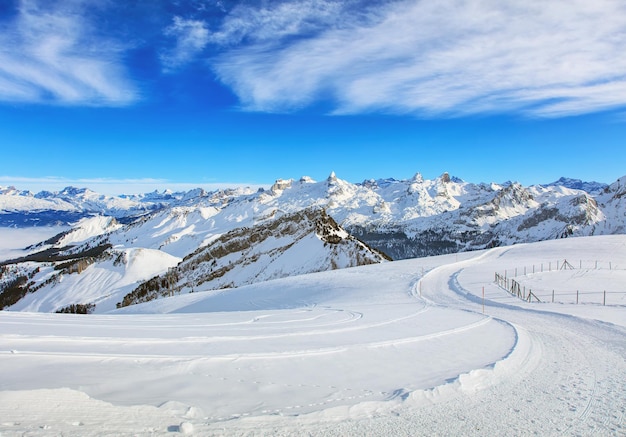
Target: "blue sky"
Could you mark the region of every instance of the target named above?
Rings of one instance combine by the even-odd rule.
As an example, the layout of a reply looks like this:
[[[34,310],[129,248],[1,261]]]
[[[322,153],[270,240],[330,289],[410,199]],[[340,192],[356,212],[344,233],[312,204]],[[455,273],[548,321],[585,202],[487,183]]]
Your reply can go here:
[[[514,179],[524,184],[547,183],[564,176],[611,183],[626,172],[626,3],[614,0],[574,0],[503,2],[496,0],[324,0],[272,1],[186,0],[117,2],[109,0],[2,0],[0,8],[0,184],[26,189],[58,189],[67,185],[86,186],[101,192],[141,192],[156,189],[268,184],[279,178],[296,178],[305,175],[321,180],[334,170],[339,177],[356,183],[369,178],[410,178],[417,172],[430,179],[446,171],[471,182],[502,182]]]

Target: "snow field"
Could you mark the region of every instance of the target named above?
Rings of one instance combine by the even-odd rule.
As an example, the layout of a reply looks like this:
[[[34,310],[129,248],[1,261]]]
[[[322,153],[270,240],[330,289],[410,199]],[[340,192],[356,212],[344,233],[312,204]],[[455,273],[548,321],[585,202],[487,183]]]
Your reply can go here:
[[[477,314],[428,307],[399,293],[401,303],[353,305],[352,309],[316,306],[309,302],[305,308],[297,308],[306,296],[302,289],[292,309],[240,311],[207,315],[168,315],[154,316],[131,315],[66,317],[57,331],[53,328],[57,315],[42,315],[38,321],[34,314],[14,313],[3,314],[4,332],[21,332],[3,337],[4,349],[18,352],[10,355],[20,374],[54,373],[61,387],[80,387],[90,395],[100,399],[128,403],[149,403],[155,405],[174,399],[214,412],[207,420],[225,420],[233,416],[286,413],[290,411],[304,413],[335,405],[357,403],[365,399],[382,400],[392,397],[395,390],[407,391],[437,385],[467,369],[489,365],[510,352],[514,339],[513,330],[507,325]],[[256,308],[283,306],[290,301],[273,301],[264,295],[264,300],[250,302]],[[106,383],[93,384],[93,377],[103,365],[104,359],[109,373]],[[479,350],[471,346],[473,340],[492,337],[489,347]],[[306,281],[302,279],[295,286],[306,287]],[[170,382],[165,391],[162,385],[165,380]],[[319,281],[331,279],[331,274]],[[359,293],[356,287],[349,292]]]
[[[64,306],[77,303],[97,303],[99,311],[105,311],[114,309],[123,296],[131,291],[147,277],[151,277],[164,272],[169,268],[178,264],[180,259],[158,250],[137,248],[120,250],[115,254],[124,257],[124,262],[118,263],[113,259],[88,266],[81,274],[65,275],[60,278],[64,285],[62,288],[56,287],[54,283],[46,286],[34,293],[28,294],[11,307],[11,311],[53,311]],[[49,277],[57,272],[50,266],[43,266],[39,274],[41,278]],[[102,297],[102,290],[107,290],[108,294]]]
[[[592,259],[609,252],[614,263],[626,264],[626,236],[569,239],[494,249],[486,251],[403,261],[294,277],[226,290],[199,292],[128,307],[107,314],[81,315],[0,312],[0,434],[10,435],[169,435],[173,432],[201,435],[529,435],[621,435],[626,433],[626,308],[622,305],[526,303],[494,285],[494,272],[546,259]],[[602,287],[620,287],[621,279],[614,275],[595,278]],[[576,285],[577,276],[556,279],[563,285]]]
[[[607,236],[583,237],[517,245],[490,250],[465,269],[460,264],[457,273],[457,281],[463,284],[462,290],[456,290],[461,294],[468,294],[464,297],[480,303],[482,298],[482,287],[485,287],[486,306],[510,305],[527,309],[573,315],[584,318],[602,321],[626,327],[626,316],[624,312],[626,301],[626,270],[622,270],[626,265],[626,237],[621,235]],[[494,272],[505,272],[539,297],[542,302],[527,303],[497,287],[493,280]],[[575,268],[560,270],[556,270],[557,261],[560,265],[566,260]],[[606,290],[606,306],[603,306],[603,290]],[[579,290],[579,304],[576,306],[576,290]],[[555,303],[552,303],[552,290],[555,290]],[[545,272],[540,272],[540,267],[543,262]],[[536,267],[536,273],[532,273],[533,263]],[[485,280],[491,273],[491,281]],[[552,271],[547,270],[551,262]],[[523,275],[525,265],[527,274]],[[598,260],[598,269],[594,268]],[[516,267],[518,275],[514,276]]]

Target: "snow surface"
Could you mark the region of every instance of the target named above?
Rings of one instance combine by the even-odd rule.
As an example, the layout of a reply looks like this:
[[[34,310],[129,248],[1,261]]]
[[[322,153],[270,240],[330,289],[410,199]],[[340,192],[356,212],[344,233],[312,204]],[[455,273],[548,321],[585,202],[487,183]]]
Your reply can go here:
[[[182,260],[159,250],[138,248],[121,250],[116,253],[124,258],[123,262],[117,262],[114,258],[99,262],[88,267],[80,274],[58,276],[58,281],[62,281],[64,287],[56,287],[56,281],[48,284],[34,293],[29,293],[10,307],[11,311],[35,311],[52,312],[69,305],[79,303],[95,303],[100,312],[114,309],[123,296],[135,289],[137,285],[148,278],[162,274]],[[42,265],[37,276],[43,280],[48,279],[59,272],[51,265]],[[107,294],[102,294],[105,289]]]
[[[494,284],[495,271],[525,280],[521,268],[559,260],[594,261],[593,268],[586,267],[584,277],[596,277],[597,288],[626,293],[622,276],[595,268],[595,261],[610,262],[613,273],[626,266],[626,235],[564,239],[460,254],[393,262],[275,280],[234,289],[191,293],[92,316],[0,311],[0,430],[1,436],[28,435],[268,435],[626,435],[626,308],[623,301],[581,304],[524,302]],[[565,290],[578,286],[578,276],[545,271],[541,284]]]
[[[81,219],[76,223],[72,225],[72,230],[62,237],[56,244],[57,247],[62,247],[82,243],[90,238],[104,234],[106,232],[111,232],[120,228],[122,226],[116,222],[114,218],[103,216],[95,216]]]

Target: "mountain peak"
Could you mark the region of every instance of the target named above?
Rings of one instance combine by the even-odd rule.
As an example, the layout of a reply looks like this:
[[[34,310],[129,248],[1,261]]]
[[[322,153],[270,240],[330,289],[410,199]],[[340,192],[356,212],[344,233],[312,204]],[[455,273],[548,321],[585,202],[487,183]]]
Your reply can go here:
[[[190,292],[198,287],[207,290],[239,286],[288,276],[384,262],[390,260],[387,256],[353,237],[333,220],[324,209],[315,207],[283,215],[251,227],[238,228],[228,232],[184,258],[182,262],[160,277],[153,278],[143,283],[123,298],[120,307],[168,296],[172,293]],[[302,252],[307,254],[304,262],[301,257]]]
[[[71,186],[68,186],[63,189],[59,194],[64,195],[75,196],[83,194],[89,191],[91,191],[86,188],[79,188]]]
[[[594,192],[599,192],[605,189],[609,185],[602,183],[593,181],[587,182],[580,179],[576,179],[564,177],[558,178],[558,180],[548,184],[542,185],[544,187],[559,186],[571,189],[583,190],[589,193]]]
[[[291,188],[293,181],[293,179],[277,179],[273,185],[272,184],[271,190],[273,193],[277,193],[285,190],[286,189]]]

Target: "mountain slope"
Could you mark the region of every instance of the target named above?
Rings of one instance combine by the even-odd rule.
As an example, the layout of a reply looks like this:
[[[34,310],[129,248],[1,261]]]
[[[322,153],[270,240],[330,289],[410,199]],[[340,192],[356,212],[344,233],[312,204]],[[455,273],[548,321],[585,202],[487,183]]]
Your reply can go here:
[[[21,191],[13,187],[0,187],[0,226],[7,227],[18,227],[60,225],[70,224],[82,218],[98,215],[113,217],[123,222],[128,223],[148,213],[170,207],[193,204],[206,197],[217,197],[224,198],[245,194],[251,194],[253,190],[246,188],[219,190],[213,193],[208,193],[204,190],[199,188],[185,192],[172,192],[167,190],[162,193],[155,192],[138,195],[130,195],[110,196],[96,193],[86,188],[67,187],[59,192],[44,191],[34,194],[29,191]]]
[[[183,260],[180,264],[163,275],[149,280],[123,298],[120,307],[151,300],[159,297],[194,291],[236,287],[277,278],[377,263],[389,260],[385,255],[374,250],[351,236],[320,208],[310,208],[295,213],[279,216],[260,225],[235,229],[221,236],[209,244],[198,249]]]
[[[29,292],[46,288],[60,294],[63,287],[54,282],[59,274],[75,274],[78,269],[84,274],[103,266],[112,271],[120,266],[108,263],[136,250],[166,259],[160,269],[148,270],[132,283],[117,283],[120,279],[98,282],[89,301],[80,292],[81,301],[63,298],[63,303],[73,304],[99,302],[97,311],[112,308],[128,294],[137,290],[138,283],[164,273],[185,258],[181,268],[172,269],[168,278],[157,278],[139,294],[129,297],[128,302],[140,301],[153,292],[158,295],[235,286],[273,278],[359,264],[363,253],[360,248],[324,241],[314,223],[336,220],[330,229],[339,224],[343,241],[351,241],[349,234],[396,259],[435,255],[568,237],[626,233],[623,217],[626,213],[626,176],[596,193],[566,187],[567,183],[525,187],[518,183],[474,184],[445,174],[428,181],[419,174],[408,180],[383,179],[354,184],[341,179],[333,173],[325,180],[317,182],[309,178],[278,180],[270,189],[256,191],[241,189],[210,192],[195,190],[185,193],[155,193],[135,197],[131,201],[152,205],[161,200],[170,202],[140,216],[115,220],[106,215],[113,209],[101,209],[101,215],[82,219],[71,230],[37,245],[38,253],[31,246],[20,259],[4,262],[0,284],[1,306],[13,306],[28,294],[28,307],[50,311],[58,309],[57,305],[39,306]],[[67,189],[53,196],[57,205],[91,205],[93,215],[96,211],[95,195],[84,190]],[[12,189],[1,196],[49,199],[45,194],[34,196]],[[47,210],[51,214],[84,214],[87,208],[81,210]],[[309,217],[312,212],[327,215],[325,219]],[[211,262],[195,262],[204,257]]]
[[[101,312],[114,309],[118,303],[123,306],[173,294],[232,287],[301,274],[382,262],[389,259],[351,236],[319,207],[284,215],[278,212],[258,226],[237,228],[215,238],[186,257],[181,264],[181,259],[157,248],[135,247],[124,248],[119,244],[111,244],[114,231],[73,246],[53,247],[4,264],[0,273],[0,307],[14,310],[47,312],[71,309],[78,306]],[[73,233],[69,232],[56,239],[56,244],[73,240]],[[122,228],[128,233],[138,226],[128,225]]]

